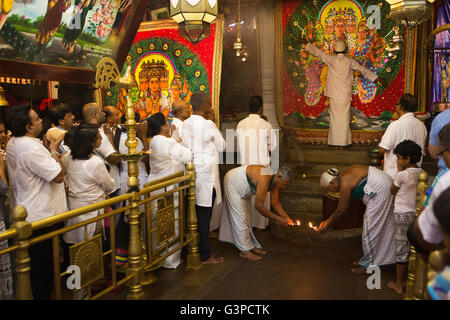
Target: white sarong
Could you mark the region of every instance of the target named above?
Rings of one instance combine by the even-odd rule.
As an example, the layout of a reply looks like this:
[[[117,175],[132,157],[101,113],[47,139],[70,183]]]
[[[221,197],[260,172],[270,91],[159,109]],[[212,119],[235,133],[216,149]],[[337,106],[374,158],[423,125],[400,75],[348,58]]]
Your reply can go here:
[[[329,129],[328,138],[328,145],[339,146],[347,146],[352,144],[351,132],[350,127],[350,110],[351,100],[343,100],[332,98],[330,98],[330,105],[329,109],[330,117]]]
[[[364,256],[360,259],[359,264],[364,267],[375,265],[380,266],[396,263],[396,249],[394,237],[393,201],[395,197],[389,192],[393,181],[389,175],[374,167],[369,166],[368,178],[366,186],[364,188],[364,196],[362,200],[366,205],[366,210],[364,216],[363,222],[362,245]]]
[[[246,170],[247,166],[241,166],[227,172],[224,179],[224,200],[222,206],[222,211],[219,235],[219,240],[232,243],[242,252],[246,252],[256,248],[262,248],[253,234],[249,219],[249,209],[251,206],[251,196],[254,194],[251,190],[246,177]]]

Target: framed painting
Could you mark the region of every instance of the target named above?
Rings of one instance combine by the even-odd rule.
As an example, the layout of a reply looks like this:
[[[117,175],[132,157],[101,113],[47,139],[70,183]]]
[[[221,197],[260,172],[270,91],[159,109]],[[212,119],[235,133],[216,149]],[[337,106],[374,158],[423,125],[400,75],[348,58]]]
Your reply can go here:
[[[9,0],[10,6],[4,10],[3,6],[0,15],[0,75],[46,80],[77,83],[94,83],[96,64],[104,57],[112,57],[121,69],[144,13],[148,1],[144,0]]]
[[[189,103],[191,95],[195,92],[201,91],[210,97],[212,106],[215,111],[216,123],[218,123],[223,41],[224,18],[220,15],[211,25],[210,35],[195,45],[180,36],[178,32],[178,24],[172,19],[154,21],[142,23],[134,38],[133,43],[126,56],[127,64],[122,67],[122,75],[130,64],[134,85],[130,92],[130,97],[135,107],[135,111],[139,113],[142,120],[155,113],[162,112],[171,122],[172,112],[172,104],[176,101],[183,101]],[[127,92],[114,87],[109,90],[103,90],[103,104],[116,106],[121,112],[125,112],[126,98]]]
[[[405,55],[405,47],[411,44],[411,37],[389,17],[390,8],[386,1],[374,0],[361,1],[357,0],[307,0],[277,1],[275,11],[276,100],[278,121],[283,128],[292,128],[300,142],[326,143],[329,125],[328,100],[324,93],[327,80],[327,64],[300,48],[299,39],[304,37],[317,47],[329,54],[334,54],[334,43],[338,40],[345,40],[348,50],[348,56],[386,80],[386,86],[376,84],[355,73],[353,86],[350,123],[353,143],[375,143],[381,138],[393,115],[396,103],[410,85],[406,76],[410,58]],[[394,44],[392,40],[396,30],[404,36],[406,45],[399,51],[393,51]]]

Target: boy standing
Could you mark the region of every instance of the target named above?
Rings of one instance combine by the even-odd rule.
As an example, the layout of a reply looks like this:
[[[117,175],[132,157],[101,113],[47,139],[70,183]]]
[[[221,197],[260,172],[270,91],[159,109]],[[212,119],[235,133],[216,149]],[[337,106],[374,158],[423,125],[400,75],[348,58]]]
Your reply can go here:
[[[395,147],[394,153],[397,157],[397,166],[398,170],[391,188],[391,194],[395,195],[394,210],[394,237],[396,245],[396,282],[390,282],[386,285],[398,294],[402,294],[406,276],[410,245],[407,236],[407,230],[414,220],[416,207],[416,190],[420,174],[423,170],[417,165],[422,157],[422,148],[416,143],[411,140],[404,140]]]

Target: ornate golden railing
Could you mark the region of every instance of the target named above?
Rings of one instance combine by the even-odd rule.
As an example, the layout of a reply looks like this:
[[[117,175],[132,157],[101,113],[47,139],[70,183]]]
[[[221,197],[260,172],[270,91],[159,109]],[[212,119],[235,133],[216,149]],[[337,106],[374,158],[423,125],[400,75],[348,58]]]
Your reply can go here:
[[[129,284],[128,299],[143,299],[144,271],[155,269],[161,261],[185,246],[189,246],[189,252],[187,258],[187,267],[193,269],[199,268],[201,264],[198,248],[197,220],[195,210],[195,174],[193,164],[187,164],[187,174],[180,172],[162,179],[147,184],[142,190],[129,193],[32,223],[26,222],[27,212],[23,206],[16,206],[13,212],[13,218],[14,222],[10,229],[0,234],[0,240],[16,239],[17,243],[4,250],[0,251],[0,255],[6,254],[17,251],[16,266],[17,277],[15,299],[33,299],[30,278],[30,259],[28,251],[29,247],[41,242],[51,239],[53,248],[53,259],[54,273],[53,278],[55,299],[62,299],[62,286],[61,279],[67,275],[67,271],[60,272],[60,236],[70,231],[84,227],[85,241],[70,246],[70,264],[79,266],[81,270],[81,288],[87,288],[89,299],[98,299],[121,285]],[[116,236],[115,215],[126,212],[130,220],[130,238],[128,256],[128,264],[118,270],[115,264],[115,242]],[[133,200],[134,198],[139,200],[117,209],[103,214],[91,219],[32,238],[32,233],[37,230],[60,223],[92,211]],[[106,251],[102,251],[102,243],[100,233],[89,238],[87,236],[87,226],[92,223],[96,223],[110,217],[110,248]],[[104,270],[103,263],[106,256],[110,256],[110,285],[99,292],[92,293],[92,285],[104,276]],[[168,205],[158,207],[158,212],[170,213],[174,218],[168,220],[160,217],[161,223],[153,225],[151,201],[163,202]],[[164,245],[155,251],[151,233],[155,234],[162,240],[158,243]],[[146,230],[142,231],[139,218],[142,213],[145,217]],[[184,190],[188,190],[188,213],[186,218]],[[146,237],[147,253],[142,252],[142,236]],[[133,221],[130,217],[134,208],[138,210],[138,217]],[[178,196],[179,204],[176,208],[169,199]],[[118,281],[119,271],[125,271],[127,275]],[[140,205],[145,205],[145,213],[139,210]],[[175,236],[175,230],[177,220],[179,233]],[[179,211],[178,218],[174,217],[175,210]],[[160,192],[156,195],[151,193],[156,191]],[[185,223],[187,218],[187,234]],[[173,230],[172,234],[166,231]],[[170,251],[166,249],[173,247]]]
[[[404,295],[404,300],[424,300],[430,298],[427,288],[427,284],[437,275],[439,266],[440,251],[433,251],[429,256],[428,261],[424,260],[421,255],[417,254],[415,247],[411,245],[410,250],[410,254],[408,268],[408,272],[406,284],[406,289]],[[429,176],[424,170],[419,177],[419,182],[417,188],[416,220],[424,208],[424,204],[426,200],[427,196],[426,192],[429,187],[428,182]]]

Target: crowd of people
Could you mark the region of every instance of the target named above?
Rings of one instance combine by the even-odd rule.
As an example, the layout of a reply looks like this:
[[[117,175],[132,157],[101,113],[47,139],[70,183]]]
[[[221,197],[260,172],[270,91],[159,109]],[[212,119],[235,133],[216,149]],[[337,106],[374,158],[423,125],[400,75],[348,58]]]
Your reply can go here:
[[[379,145],[379,151],[384,157],[383,170],[367,165],[352,165],[339,172],[337,168],[332,168],[323,173],[320,180],[322,187],[333,193],[339,192],[339,203],[337,208],[329,218],[321,223],[317,231],[321,233],[328,231],[345,215],[352,199],[361,199],[366,205],[363,221],[362,245],[363,257],[358,261],[353,262],[352,272],[364,274],[369,266],[380,266],[396,264],[396,281],[388,282],[387,286],[399,294],[404,292],[410,243],[414,244],[416,251],[428,255],[432,250],[444,249],[442,267],[450,265],[450,235],[448,231],[450,226],[449,213],[441,208],[448,208],[450,200],[446,192],[450,186],[450,174],[448,170],[450,163],[450,109],[440,113],[433,121],[428,135],[425,125],[413,115],[417,108],[416,98],[410,94],[404,94],[395,106],[399,119],[391,123],[385,132]],[[417,184],[422,171],[421,166],[425,150],[427,135],[429,139],[428,149],[431,157],[439,161],[439,171],[430,189],[427,193],[426,208],[415,221]]]
[[[269,219],[286,227],[294,223],[281,205],[279,193],[295,179],[292,170],[286,167],[271,169],[271,154],[279,145],[271,124],[263,119],[263,102],[260,96],[250,97],[250,115],[238,124],[236,133],[240,157],[239,166],[227,172],[221,185],[219,170],[219,154],[225,151],[227,143],[214,122],[215,116],[208,96],[199,92],[192,95],[189,105],[181,101],[174,103],[172,124],[162,113],[156,113],[145,119],[140,119],[139,113],[135,114],[138,151],[150,151],[139,161],[139,176],[140,186],[184,170],[187,163],[193,162],[196,174],[195,189],[195,205],[198,223],[200,257],[203,264],[215,264],[224,262],[223,257],[211,252],[209,241],[210,231],[219,227],[218,239],[235,245],[242,258],[254,261],[261,260],[266,253],[256,238],[254,228],[265,229]],[[428,149],[433,158],[439,159],[440,170],[429,192],[429,199],[424,211],[416,222],[416,190],[428,134],[425,125],[413,116],[418,106],[413,95],[405,94],[395,107],[400,118],[389,125],[379,146],[379,150],[384,156],[384,170],[366,165],[353,165],[341,171],[333,167],[323,173],[320,180],[321,185],[330,192],[340,192],[339,204],[334,213],[316,229],[320,234],[331,230],[338,220],[344,217],[352,199],[360,199],[366,204],[362,238],[363,258],[353,263],[352,272],[363,274],[368,266],[397,264],[397,279],[387,285],[398,293],[403,293],[410,241],[416,246],[418,252],[426,254],[433,250],[446,248],[446,260],[450,254],[450,230],[448,210],[450,179],[450,110],[444,111],[436,117],[431,126]],[[71,109],[65,104],[55,103],[50,112],[52,125],[43,128],[42,120],[29,105],[15,106],[9,110],[6,119],[6,127],[0,124],[0,141],[2,153],[0,160],[0,231],[6,230],[10,222],[4,205],[9,191],[9,208],[21,203],[28,211],[27,222],[33,222],[129,192],[127,163],[118,155],[127,153],[125,117],[115,107],[109,106],[103,108],[94,102],[83,105],[81,122],[77,123]],[[32,292],[35,299],[49,299],[53,274],[52,245],[49,240],[30,246]],[[65,233],[63,237],[65,248],[101,233],[109,241],[109,225],[98,222]],[[123,214],[116,216],[116,261],[110,261],[121,266],[126,263],[128,246],[127,217]],[[13,298],[13,259],[6,253],[0,257],[0,299]],[[73,225],[102,214],[103,208],[68,220],[64,226]],[[177,251],[164,260],[163,268],[177,268],[181,262],[181,251]],[[35,231],[32,236],[41,235],[60,228],[65,224],[57,224]],[[86,299],[87,291],[82,289],[74,292],[74,299]],[[175,218],[179,217],[178,205],[180,200],[177,193],[174,197]],[[150,214],[155,215],[158,209],[159,201],[152,201]],[[6,248],[9,244],[5,241],[0,244],[0,249]],[[155,190],[152,195],[160,194],[163,190]],[[180,229],[177,221],[176,236]],[[7,138],[7,129],[12,136]]]
[[[115,107],[107,106],[102,109],[97,103],[88,103],[82,107],[82,118],[77,121],[68,105],[54,102],[48,115],[51,121],[43,121],[30,105],[15,106],[8,110],[6,125],[0,136],[4,158],[0,162],[0,194],[6,198],[10,186],[10,209],[19,204],[27,209],[27,222],[33,222],[88,205],[129,192],[127,163],[118,155],[127,153],[126,141],[127,137],[126,119]],[[213,120],[215,116],[208,97],[200,92],[192,95],[189,106],[183,102],[175,102],[172,108],[173,118],[172,124],[162,113],[155,113],[146,119],[140,119],[139,113],[135,113],[137,138],[138,142],[137,151],[148,151],[139,163],[139,174],[140,188],[147,183],[186,169],[185,164],[193,161],[196,175],[195,192],[195,204],[198,222],[200,258],[203,264],[220,264],[225,260],[211,251],[209,244],[211,218],[214,204],[220,208],[215,219],[229,228],[221,228],[220,239],[234,243],[241,251],[241,256],[251,260],[259,260],[265,253],[254,237],[246,209],[251,207],[251,195],[256,196],[254,208],[265,217],[286,225],[292,222],[281,206],[278,196],[279,189],[284,188],[293,177],[292,170],[283,167],[276,173],[261,172],[267,167],[269,151],[266,147],[266,157],[264,165],[243,165],[236,176],[233,170],[225,177],[224,207],[219,205],[223,202],[219,172],[219,154],[225,150],[226,142]],[[52,247],[51,241],[44,241],[30,247],[31,282],[34,299],[50,299],[53,272]],[[78,228],[65,233],[62,238],[64,249],[103,233],[106,247],[111,236],[108,221],[88,224],[86,229]],[[128,236],[127,216],[116,214],[116,261],[111,262],[121,266],[127,262]],[[10,255],[1,255],[1,298],[13,298],[12,261]],[[33,232],[33,236],[47,233],[63,227],[77,224],[102,214],[103,208],[70,219],[64,223],[50,226]],[[271,125],[260,117],[262,110],[262,98],[253,96],[253,111],[263,123],[266,138],[270,136]],[[181,262],[181,251],[177,251],[164,260],[163,268],[177,268]],[[2,212],[0,230],[5,231],[11,220]],[[86,288],[74,292],[74,299],[84,299],[87,295]],[[266,203],[266,196],[270,189],[273,193],[271,202],[274,214]],[[175,218],[179,217],[178,207],[179,201],[177,193],[174,197]],[[152,215],[156,215],[159,203],[155,200],[151,204]],[[151,195],[158,195],[163,190],[155,190]],[[9,243],[3,242],[1,248],[6,248]],[[6,129],[10,131],[10,137],[6,138]],[[179,231],[179,224],[177,220],[176,235]],[[67,260],[67,251],[63,256]]]

